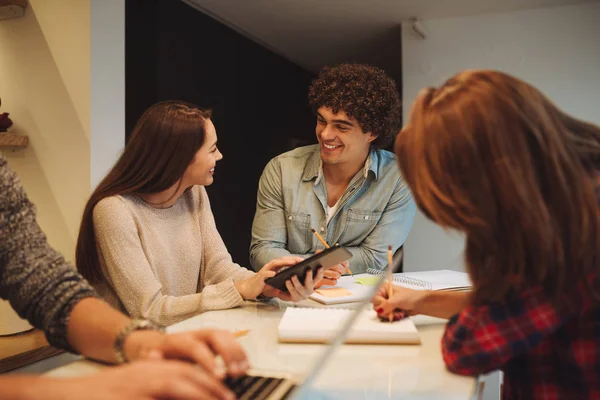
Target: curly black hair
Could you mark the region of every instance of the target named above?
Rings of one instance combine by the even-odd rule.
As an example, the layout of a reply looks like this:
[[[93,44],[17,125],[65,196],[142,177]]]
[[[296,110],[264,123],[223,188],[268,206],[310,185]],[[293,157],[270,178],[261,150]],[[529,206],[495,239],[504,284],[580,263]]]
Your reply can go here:
[[[378,137],[371,143],[378,148],[386,148],[392,141],[401,128],[401,103],[395,81],[382,70],[373,66],[357,64],[342,64],[337,66],[323,68],[316,79],[312,83],[309,89],[308,99],[311,107],[315,113],[321,107],[331,108],[334,113],[342,111],[352,118],[356,119],[365,133],[370,132]]]

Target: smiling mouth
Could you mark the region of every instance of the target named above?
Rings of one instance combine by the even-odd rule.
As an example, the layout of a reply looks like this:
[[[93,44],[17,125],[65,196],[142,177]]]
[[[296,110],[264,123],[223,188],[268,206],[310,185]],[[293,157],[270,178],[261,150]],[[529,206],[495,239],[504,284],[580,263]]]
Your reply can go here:
[[[212,170],[211,168],[209,172],[212,174],[214,174],[215,168],[212,168]]]
[[[323,147],[329,150],[332,150],[342,147],[342,145],[330,145],[323,143]]]

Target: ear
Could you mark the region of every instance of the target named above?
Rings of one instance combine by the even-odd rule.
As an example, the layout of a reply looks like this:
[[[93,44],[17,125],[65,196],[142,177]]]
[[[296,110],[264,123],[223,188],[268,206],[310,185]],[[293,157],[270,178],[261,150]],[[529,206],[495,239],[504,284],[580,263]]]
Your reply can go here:
[[[376,135],[371,132],[367,132],[366,134],[367,138],[367,143],[371,143],[372,142],[376,139],[377,139],[378,135]]]

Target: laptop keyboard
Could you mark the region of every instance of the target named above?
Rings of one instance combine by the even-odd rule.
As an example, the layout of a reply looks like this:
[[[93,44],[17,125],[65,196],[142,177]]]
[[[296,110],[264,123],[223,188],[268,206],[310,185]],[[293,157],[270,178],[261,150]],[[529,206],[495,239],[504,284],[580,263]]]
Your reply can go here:
[[[280,384],[284,382],[284,379],[256,376],[246,376],[237,377],[237,378],[228,377],[223,381],[227,387],[235,393],[237,399],[242,400],[264,400],[277,389]],[[293,388],[296,386],[291,386],[289,390],[279,399],[287,399]]]

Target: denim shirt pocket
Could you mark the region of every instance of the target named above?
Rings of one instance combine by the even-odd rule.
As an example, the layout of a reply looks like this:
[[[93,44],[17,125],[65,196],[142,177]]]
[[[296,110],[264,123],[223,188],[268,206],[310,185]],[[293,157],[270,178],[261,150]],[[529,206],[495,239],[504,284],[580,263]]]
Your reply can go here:
[[[340,242],[347,246],[359,246],[377,225],[383,212],[365,210],[349,209],[347,213],[346,223],[345,224],[344,229],[340,237]]]
[[[311,220],[311,216],[312,215],[300,212],[291,212],[286,215],[287,235],[287,249],[293,254],[305,254],[310,250],[312,243]]]

